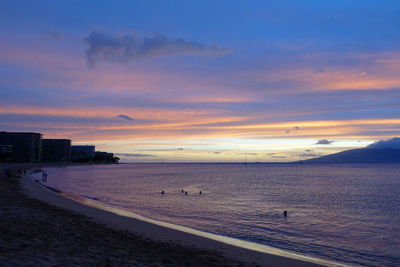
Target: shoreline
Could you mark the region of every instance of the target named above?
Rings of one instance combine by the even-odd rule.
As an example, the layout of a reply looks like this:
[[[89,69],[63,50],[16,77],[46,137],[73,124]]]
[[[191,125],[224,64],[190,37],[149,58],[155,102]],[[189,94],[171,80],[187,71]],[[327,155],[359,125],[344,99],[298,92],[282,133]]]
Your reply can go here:
[[[186,227],[179,226],[146,218],[128,211],[125,211],[108,206],[100,202],[70,194],[62,193],[57,193],[48,189],[41,185],[36,183],[29,178],[21,178],[21,185],[24,193],[31,197],[61,208],[81,214],[103,224],[113,229],[124,230],[143,237],[148,238],[157,242],[165,242],[182,245],[188,247],[211,250],[222,254],[226,257],[234,259],[243,262],[247,265],[276,266],[345,266],[347,265],[331,261],[297,254],[266,246],[231,238],[216,235],[199,231]]]

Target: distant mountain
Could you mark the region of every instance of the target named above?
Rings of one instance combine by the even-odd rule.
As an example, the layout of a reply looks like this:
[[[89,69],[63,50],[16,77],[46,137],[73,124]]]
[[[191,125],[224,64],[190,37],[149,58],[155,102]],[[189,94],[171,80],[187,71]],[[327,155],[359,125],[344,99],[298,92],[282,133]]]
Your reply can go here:
[[[348,150],[333,154],[307,160],[302,162],[309,163],[400,163],[400,138],[395,137],[386,141],[382,141],[382,140],[370,145],[365,148]]]
[[[367,148],[385,149],[400,149],[400,139],[399,137],[395,137],[393,138],[385,141],[383,140],[379,141],[372,144],[366,147]]]
[[[400,149],[381,149],[365,148],[360,149],[356,149],[348,150],[334,154],[324,156],[303,161],[306,163],[400,163]]]

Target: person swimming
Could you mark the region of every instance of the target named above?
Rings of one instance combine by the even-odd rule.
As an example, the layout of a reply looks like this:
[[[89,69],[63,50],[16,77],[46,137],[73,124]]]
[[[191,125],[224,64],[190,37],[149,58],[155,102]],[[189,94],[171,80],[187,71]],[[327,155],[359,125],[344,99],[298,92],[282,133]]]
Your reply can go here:
[[[163,191],[161,191],[161,194],[165,194],[165,192]]]

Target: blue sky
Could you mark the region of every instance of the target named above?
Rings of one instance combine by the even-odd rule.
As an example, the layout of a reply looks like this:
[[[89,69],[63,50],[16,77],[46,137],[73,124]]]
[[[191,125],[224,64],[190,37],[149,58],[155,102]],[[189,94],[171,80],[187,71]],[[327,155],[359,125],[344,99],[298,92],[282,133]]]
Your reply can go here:
[[[118,153],[127,161],[242,161],[248,156],[260,161],[285,161],[316,156],[367,145],[377,140],[400,136],[400,122],[400,4],[396,1],[96,1],[1,1],[0,9],[0,129],[8,131],[38,131],[48,138],[71,138],[74,143],[92,143],[100,149]],[[326,144],[318,144],[318,140],[329,140]]]

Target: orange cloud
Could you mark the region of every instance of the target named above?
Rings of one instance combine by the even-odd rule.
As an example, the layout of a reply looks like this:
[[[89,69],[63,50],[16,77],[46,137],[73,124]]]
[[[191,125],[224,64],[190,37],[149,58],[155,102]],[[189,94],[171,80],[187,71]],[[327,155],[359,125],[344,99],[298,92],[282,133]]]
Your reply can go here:
[[[400,52],[388,52],[376,54],[341,54],[336,56],[341,57],[346,57],[350,59],[356,59],[362,62],[352,67],[342,66],[331,66],[328,61],[325,67],[319,70],[311,66],[304,67],[296,65],[283,67],[272,70],[265,71],[257,69],[243,74],[243,76],[252,77],[258,81],[266,83],[278,83],[284,81],[298,82],[297,86],[291,86],[284,90],[279,91],[280,94],[290,92],[294,90],[297,92],[304,91],[327,90],[357,90],[390,89],[400,87]],[[312,54],[308,56],[311,60],[322,56],[318,54]],[[362,64],[363,60],[367,63]]]
[[[79,109],[71,108],[56,109],[58,108],[16,107],[10,106],[8,107],[0,107],[0,114],[20,114],[54,116],[68,116],[80,118],[89,118],[84,124],[71,121],[65,121],[29,122],[24,122],[25,127],[40,128],[46,128],[51,135],[57,135],[61,132],[74,137],[79,141],[86,140],[92,140],[96,142],[114,140],[112,141],[122,140],[126,142],[144,140],[179,140],[200,139],[205,140],[215,138],[247,138],[260,139],[271,138],[282,139],[315,138],[359,138],[364,139],[373,137],[367,132],[377,132],[376,136],[386,136],[400,130],[400,119],[377,119],[343,120],[296,121],[265,123],[250,123],[258,117],[234,116],[226,115],[217,110],[187,110],[183,112],[179,110],[135,108],[123,109],[107,107],[103,108],[83,108]],[[117,114],[125,114],[136,119],[128,122],[115,119]],[[95,119],[100,117],[108,118],[110,120],[101,123],[95,120],[90,123],[90,118]],[[9,122],[17,127],[20,122]],[[292,129],[289,133],[286,129]]]

